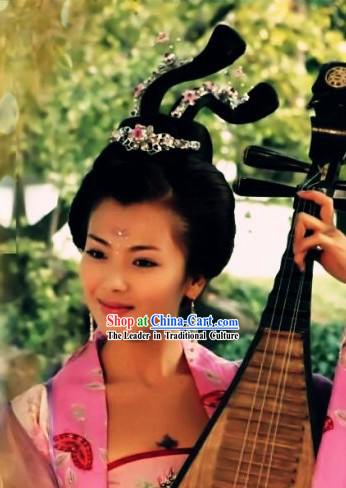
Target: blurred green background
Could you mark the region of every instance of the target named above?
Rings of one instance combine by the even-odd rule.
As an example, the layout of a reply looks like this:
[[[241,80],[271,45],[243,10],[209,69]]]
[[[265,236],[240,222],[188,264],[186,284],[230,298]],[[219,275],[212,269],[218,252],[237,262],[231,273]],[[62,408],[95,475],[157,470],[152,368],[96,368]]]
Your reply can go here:
[[[346,5],[344,1],[306,0],[212,0],[149,0],[68,0],[55,2],[40,0],[0,0],[0,181],[7,176],[22,184],[28,182],[53,184],[59,194],[58,204],[42,222],[30,225],[25,217],[23,194],[19,192],[10,226],[0,226],[1,265],[0,288],[0,327],[1,353],[0,374],[10,397],[34,383],[48,378],[88,336],[87,312],[82,306],[77,261],[62,256],[54,250],[53,237],[66,221],[69,204],[83,176],[106,143],[112,128],[131,113],[133,90],[157,65],[164,53],[173,51],[180,57],[190,57],[199,52],[206,43],[214,26],[219,22],[225,22],[235,28],[247,42],[247,51],[232,67],[208,79],[224,84],[230,82],[243,93],[260,81],[267,81],[275,87],[280,99],[280,109],[259,123],[230,127],[207,111],[197,117],[210,129],[214,143],[214,162],[222,160],[237,166],[238,174],[267,178],[267,173],[242,165],[242,153],[248,144],[264,145],[307,161],[310,138],[309,114],[305,107],[311,96],[311,87],[322,63],[346,58],[345,22]],[[245,325],[238,342],[208,343],[208,347],[231,359],[239,359],[245,354],[272,285],[273,277],[256,277],[254,272],[254,278],[244,280],[224,274],[214,280],[196,308],[200,316],[212,310],[214,317],[239,316]],[[314,284],[312,343],[313,369],[332,377],[345,323],[346,310],[344,285],[325,275]],[[300,178],[288,172],[270,171],[273,180],[297,184]],[[165,98],[163,107],[167,109],[189,84],[173,88]],[[169,34],[169,42],[156,42],[160,31]],[[235,76],[240,65],[245,73],[244,79]]]

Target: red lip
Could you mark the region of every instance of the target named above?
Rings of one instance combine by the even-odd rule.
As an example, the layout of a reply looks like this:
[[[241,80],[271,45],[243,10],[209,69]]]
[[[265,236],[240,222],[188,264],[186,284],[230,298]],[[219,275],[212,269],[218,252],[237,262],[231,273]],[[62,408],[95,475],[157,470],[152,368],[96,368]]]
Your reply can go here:
[[[108,308],[115,309],[130,309],[134,308],[133,306],[128,304],[117,302],[110,302],[104,301],[99,299],[100,304]]]
[[[102,311],[106,316],[109,314],[116,314],[119,316],[127,315],[134,307],[132,306],[117,302],[106,302],[99,300],[100,306]]]

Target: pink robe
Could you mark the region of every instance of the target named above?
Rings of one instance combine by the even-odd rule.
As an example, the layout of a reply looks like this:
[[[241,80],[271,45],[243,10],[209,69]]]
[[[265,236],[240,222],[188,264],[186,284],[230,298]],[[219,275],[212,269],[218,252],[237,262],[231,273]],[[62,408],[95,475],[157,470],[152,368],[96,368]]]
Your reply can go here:
[[[107,466],[107,411],[105,385],[100,359],[100,352],[104,339],[101,333],[97,331],[94,342],[88,342],[69,359],[58,373],[45,385],[36,385],[12,401],[12,408],[18,419],[39,451],[43,454],[53,468],[60,488],[133,488],[155,488],[166,485],[174,476],[184,463],[192,446],[179,446],[175,449],[161,448],[112,461]],[[219,357],[195,341],[182,340],[183,351],[202,404],[208,416],[212,416],[224,392],[231,382],[237,370],[237,364]]]

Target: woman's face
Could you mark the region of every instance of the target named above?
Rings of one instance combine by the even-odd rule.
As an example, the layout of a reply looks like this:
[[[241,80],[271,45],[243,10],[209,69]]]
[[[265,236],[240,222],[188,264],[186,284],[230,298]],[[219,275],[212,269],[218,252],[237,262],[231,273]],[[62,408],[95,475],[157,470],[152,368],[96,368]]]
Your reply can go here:
[[[109,198],[102,201],[90,216],[85,247],[80,266],[80,274],[85,302],[97,324],[98,328],[104,333],[108,330],[124,331],[125,329],[106,328],[106,317],[108,313],[117,313],[119,317],[127,316],[136,318],[158,314],[177,316],[182,297],[196,298],[203,288],[205,283],[204,277],[197,280],[185,276],[185,254],[176,237],[182,222],[174,212],[155,203],[141,203],[124,206],[113,199]],[[135,328],[130,330],[149,332],[148,328]],[[121,305],[128,305],[133,308],[121,308]]]

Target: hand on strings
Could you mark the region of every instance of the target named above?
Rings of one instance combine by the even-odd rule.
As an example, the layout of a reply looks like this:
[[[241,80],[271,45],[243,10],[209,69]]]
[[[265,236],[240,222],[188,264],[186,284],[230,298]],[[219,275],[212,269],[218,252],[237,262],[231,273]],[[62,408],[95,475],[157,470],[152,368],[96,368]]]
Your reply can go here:
[[[293,244],[294,260],[301,271],[305,271],[305,257],[308,251],[313,249],[317,249],[319,253],[319,261],[326,271],[339,280],[346,283],[346,236],[334,226],[334,215],[333,200],[322,192],[314,191],[302,191],[298,192],[299,198],[312,201],[320,206],[320,219],[303,212],[297,214],[294,233],[294,240]],[[305,235],[308,230],[313,233],[307,237]]]

